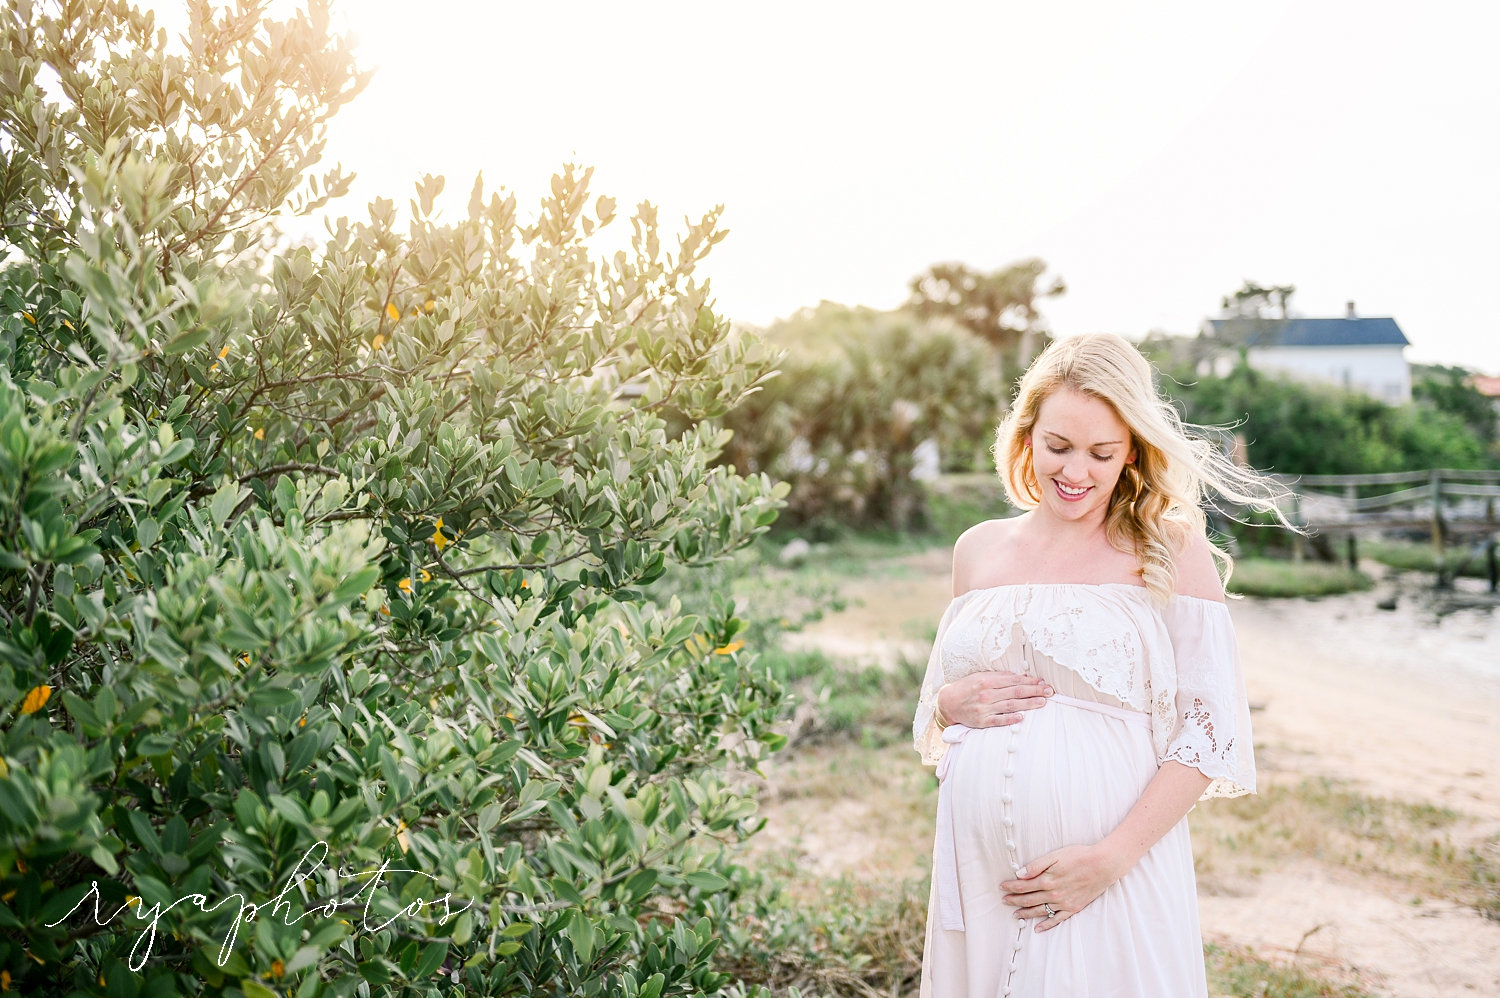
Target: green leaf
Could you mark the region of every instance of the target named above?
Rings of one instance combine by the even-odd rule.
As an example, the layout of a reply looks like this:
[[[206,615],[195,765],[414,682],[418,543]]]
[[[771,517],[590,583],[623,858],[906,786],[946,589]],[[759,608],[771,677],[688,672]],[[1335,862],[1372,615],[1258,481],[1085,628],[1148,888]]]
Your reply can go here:
[[[427,944],[422,950],[421,955],[409,977],[414,980],[421,980],[431,976],[442,964],[447,953],[449,943],[445,940],[439,940]]]
[[[691,873],[684,874],[683,878],[687,883],[708,893],[715,893],[726,889],[729,885],[729,881],[720,875],[709,871],[696,871]]]

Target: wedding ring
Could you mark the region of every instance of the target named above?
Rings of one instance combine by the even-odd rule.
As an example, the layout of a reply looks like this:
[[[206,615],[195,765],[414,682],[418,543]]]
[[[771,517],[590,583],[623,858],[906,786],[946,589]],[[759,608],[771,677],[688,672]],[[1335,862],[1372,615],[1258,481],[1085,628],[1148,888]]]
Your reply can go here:
[[[1048,919],[1049,918],[1055,917],[1058,913],[1050,903],[1044,903],[1043,907],[1047,914]]]

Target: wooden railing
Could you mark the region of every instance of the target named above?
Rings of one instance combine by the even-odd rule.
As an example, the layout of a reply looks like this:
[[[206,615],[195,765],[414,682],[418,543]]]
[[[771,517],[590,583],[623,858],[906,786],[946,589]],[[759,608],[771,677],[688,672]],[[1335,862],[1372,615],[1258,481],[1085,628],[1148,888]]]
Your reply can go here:
[[[1289,519],[1315,532],[1346,535],[1351,566],[1357,559],[1355,532],[1367,528],[1406,529],[1424,528],[1430,533],[1439,570],[1439,586],[1452,583],[1443,576],[1448,545],[1459,536],[1472,535],[1484,545],[1492,590],[1497,588],[1496,534],[1500,525],[1500,470],[1435,469],[1424,471],[1344,475],[1275,476],[1291,491]]]

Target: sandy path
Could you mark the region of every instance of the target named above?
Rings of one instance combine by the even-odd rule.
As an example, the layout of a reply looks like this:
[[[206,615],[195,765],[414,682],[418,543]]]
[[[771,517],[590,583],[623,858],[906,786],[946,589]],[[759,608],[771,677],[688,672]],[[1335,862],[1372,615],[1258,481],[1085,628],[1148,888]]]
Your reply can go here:
[[[1384,591],[1314,600],[1236,600],[1231,603],[1252,702],[1257,746],[1282,772],[1347,780],[1369,794],[1448,807],[1474,817],[1463,833],[1474,840],[1500,831],[1500,614],[1465,611],[1436,622],[1408,595],[1395,613],[1375,608]],[[1252,947],[1269,955],[1300,952],[1303,957],[1351,970],[1377,992],[1407,998],[1459,994],[1500,995],[1500,924],[1453,903],[1393,896],[1352,872],[1301,860],[1263,871],[1226,891],[1201,898],[1205,937]],[[950,550],[936,550],[902,560],[909,577],[853,579],[846,590],[851,608],[808,629],[800,640],[837,653],[883,662],[900,651],[926,659],[923,631],[933,628],[949,597]]]

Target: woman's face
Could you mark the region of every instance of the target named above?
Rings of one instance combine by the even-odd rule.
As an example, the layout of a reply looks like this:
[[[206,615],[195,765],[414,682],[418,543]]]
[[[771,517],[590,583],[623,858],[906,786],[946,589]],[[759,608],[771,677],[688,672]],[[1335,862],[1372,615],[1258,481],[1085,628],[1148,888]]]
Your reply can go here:
[[[1129,430],[1108,402],[1063,386],[1043,400],[1030,437],[1034,469],[1041,493],[1041,509],[1070,521],[1104,518],[1113,491],[1126,463],[1135,460]]]

